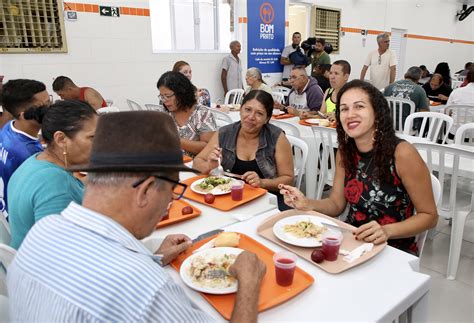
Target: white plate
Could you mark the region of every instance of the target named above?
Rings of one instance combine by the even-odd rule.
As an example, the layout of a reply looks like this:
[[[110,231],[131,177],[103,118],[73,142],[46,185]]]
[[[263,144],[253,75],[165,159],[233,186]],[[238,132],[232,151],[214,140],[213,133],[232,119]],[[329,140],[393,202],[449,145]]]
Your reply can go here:
[[[318,125],[320,124],[320,119],[310,118],[309,119],[305,119],[304,121],[311,124]]]
[[[200,184],[201,182],[205,180],[205,178],[204,178],[197,180],[191,184],[191,190],[196,193],[203,195],[210,193],[214,195],[223,195],[228,194],[232,191],[231,190],[229,187],[229,191],[223,191],[221,190],[217,187],[212,190],[208,192],[203,192],[195,188],[195,186]],[[231,179],[231,182],[228,183],[231,184],[233,180],[229,177],[223,176],[223,178],[230,179]]]
[[[190,268],[192,260],[198,256],[218,256],[226,254],[233,254],[237,255],[244,251],[243,249],[226,247],[217,247],[215,248],[203,250],[200,252],[193,254],[187,258],[185,260],[182,264],[180,270],[180,276],[184,283],[191,288],[197,291],[206,293],[211,294],[228,294],[237,292],[238,285],[237,281],[229,287],[221,288],[217,288],[202,286],[193,281],[191,277],[188,273],[188,269]]]
[[[295,224],[300,221],[304,221],[309,220],[314,224],[321,226],[327,223],[337,226],[339,226],[334,222],[321,217],[310,215],[296,215],[290,217],[284,218],[275,223],[273,227],[273,232],[277,238],[289,244],[302,247],[318,247],[322,245],[321,241],[315,238],[299,238],[291,234],[284,231],[284,226],[290,224]]]
[[[284,114],[285,112],[278,109],[273,109],[272,114],[272,115],[276,116]]]

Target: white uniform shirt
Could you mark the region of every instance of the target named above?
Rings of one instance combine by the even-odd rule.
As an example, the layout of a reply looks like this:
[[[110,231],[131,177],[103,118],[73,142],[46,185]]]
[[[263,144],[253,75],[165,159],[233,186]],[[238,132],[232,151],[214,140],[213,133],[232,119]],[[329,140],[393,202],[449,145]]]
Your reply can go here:
[[[243,89],[242,70],[241,60],[237,61],[237,59],[231,54],[230,54],[224,58],[222,64],[222,69],[227,70],[227,86],[228,90],[237,89]]]
[[[370,80],[372,85],[379,89],[385,88],[390,82],[390,67],[397,65],[397,61],[394,53],[390,49],[386,49],[388,50],[380,56],[378,50],[373,51],[368,55],[366,60],[364,64],[365,65],[370,67]]]
[[[296,51],[296,48],[293,48],[291,44],[283,49],[281,56],[283,58],[288,58],[290,54]],[[294,66],[294,64],[289,64],[291,65],[284,65],[284,67],[282,77],[288,79],[291,71]],[[305,52],[300,48],[300,50],[303,54]]]

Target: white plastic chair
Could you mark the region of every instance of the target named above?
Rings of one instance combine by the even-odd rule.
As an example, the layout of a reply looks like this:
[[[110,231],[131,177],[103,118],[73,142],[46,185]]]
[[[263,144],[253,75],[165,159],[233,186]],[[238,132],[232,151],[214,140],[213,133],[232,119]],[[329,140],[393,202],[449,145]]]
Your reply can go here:
[[[97,113],[100,115],[108,113],[116,112],[120,112],[120,109],[117,107],[107,106],[109,107],[105,107],[97,109]]]
[[[454,135],[459,127],[465,124],[474,122],[474,105],[449,105],[444,109],[444,113],[449,116],[453,118],[454,122],[451,131]]]
[[[413,143],[422,156],[431,172],[438,172],[438,178],[443,193],[445,176],[450,174],[449,201],[445,202],[442,194],[438,209],[439,215],[452,220],[451,237],[447,273],[447,279],[451,280],[455,279],[459,262],[464,228],[467,217],[474,213],[474,191],[471,184],[470,190],[471,198],[470,204],[462,208],[457,201],[458,187],[458,181],[469,175],[460,170],[460,163],[467,165],[474,165],[474,151],[443,145],[432,143]],[[470,175],[472,179],[472,168]]]
[[[300,132],[297,126],[293,124],[291,124],[287,122],[270,119],[270,124],[272,124],[280,128],[284,131],[286,135],[290,135],[295,137],[300,138]]]
[[[214,117],[216,122],[217,128],[220,128],[226,125],[230,124],[234,122],[230,117],[229,115],[223,112],[215,110],[216,109],[210,109]]]
[[[460,86],[460,85],[464,82],[460,80],[456,80],[452,79],[451,81],[451,85],[453,90],[459,88]]]
[[[291,90],[289,88],[281,86],[276,86],[272,88],[272,92],[277,93],[281,93],[285,96],[284,97],[288,96]]]
[[[9,245],[11,240],[11,232],[9,226],[9,224],[6,219],[3,213],[1,211],[0,214],[0,243],[2,244]]]
[[[132,100],[128,99],[126,99],[126,101],[131,111],[137,111],[144,110],[142,106],[136,102]]]
[[[313,126],[312,129],[316,142],[316,148],[319,152],[315,167],[319,169],[319,176],[316,189],[316,199],[321,199],[325,184],[332,185],[335,174],[335,164],[336,166],[335,149],[338,149],[337,134],[336,130],[337,129],[317,126]]]
[[[439,180],[437,179],[435,175],[431,174],[430,173],[433,195],[435,204],[438,205],[439,200],[441,196],[441,184]],[[418,248],[418,257],[421,258],[422,253],[426,239],[429,230],[425,230],[425,231],[417,235],[415,240]]]
[[[309,150],[307,143],[303,140],[299,138],[289,135],[287,135],[287,138],[293,148],[294,172],[296,187],[299,189],[301,185],[302,179],[305,172],[305,169],[308,156]]]
[[[457,145],[464,145],[473,146],[474,144],[474,123],[468,123],[459,127],[456,132],[455,137],[455,142],[453,142]],[[467,143],[464,139],[468,139]]]
[[[242,89],[232,89],[227,92],[224,99],[224,104],[241,104],[244,92],[244,90]]]
[[[115,102],[111,99],[105,99],[105,101],[107,105],[107,107],[112,107],[114,103]]]
[[[162,108],[163,107],[157,104],[144,104],[145,108],[145,110],[156,111],[161,111]]]
[[[453,124],[454,120],[447,115],[441,113],[433,112],[416,112],[409,115],[406,119],[404,127],[403,134],[408,135],[414,135],[418,137],[427,139],[427,141],[435,142],[436,143],[441,136],[442,143],[445,143],[449,132]],[[422,119],[421,127],[417,130],[418,134],[413,134],[412,131],[413,124],[415,119]]]
[[[393,97],[385,97],[388,102],[393,120],[393,125],[396,133],[403,133],[403,127],[404,123],[403,116],[403,112],[409,112],[404,115],[412,115],[415,111],[415,104],[413,101],[405,99]]]
[[[279,92],[274,92],[273,91],[272,96],[274,100],[274,102],[277,102],[281,104],[284,104],[285,100],[285,97],[283,93]]]

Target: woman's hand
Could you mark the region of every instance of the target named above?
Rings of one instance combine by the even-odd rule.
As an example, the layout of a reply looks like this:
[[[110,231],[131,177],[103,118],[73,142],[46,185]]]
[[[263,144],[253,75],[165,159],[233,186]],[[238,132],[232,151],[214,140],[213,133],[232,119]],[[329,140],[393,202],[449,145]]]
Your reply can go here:
[[[261,180],[257,173],[253,171],[248,171],[250,172],[247,172],[242,175],[242,179],[246,182],[253,187],[257,188],[259,187],[263,187],[262,182],[262,178]]]
[[[278,187],[280,190],[280,194],[283,194],[285,204],[295,209],[303,210],[307,211],[312,210],[309,199],[307,199],[301,191],[294,187],[289,185],[279,184]]]
[[[222,155],[221,148],[216,145],[213,149],[209,154],[207,160],[209,165],[209,169],[213,169],[218,167],[218,160],[222,158]]]
[[[374,220],[361,226],[354,231],[354,234],[357,240],[374,243],[375,244],[380,244],[386,242],[390,237],[390,236],[386,229]]]

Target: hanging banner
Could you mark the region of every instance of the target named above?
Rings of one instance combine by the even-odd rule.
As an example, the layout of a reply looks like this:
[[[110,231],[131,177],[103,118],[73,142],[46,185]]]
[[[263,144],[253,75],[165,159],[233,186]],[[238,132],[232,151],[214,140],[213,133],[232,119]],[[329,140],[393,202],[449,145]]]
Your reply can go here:
[[[256,67],[260,69],[262,73],[281,73],[284,67],[279,63],[282,51],[285,44],[285,0],[247,0],[247,15],[248,19],[247,30],[248,50],[247,48],[248,67]]]

